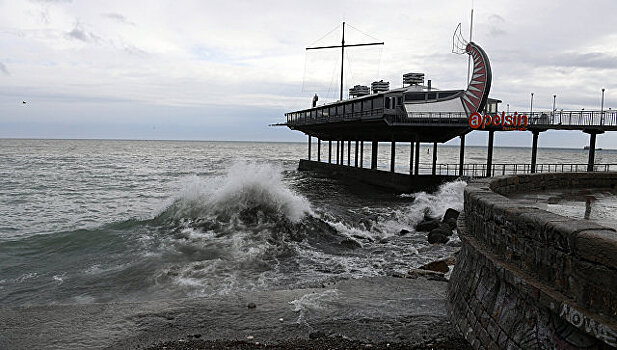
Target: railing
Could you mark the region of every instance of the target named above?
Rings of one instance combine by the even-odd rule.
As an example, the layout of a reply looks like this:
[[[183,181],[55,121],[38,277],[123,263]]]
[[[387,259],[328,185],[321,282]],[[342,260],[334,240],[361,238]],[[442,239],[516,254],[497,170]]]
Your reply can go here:
[[[587,172],[587,164],[576,164],[572,163],[564,164],[551,163],[547,164],[536,164],[536,173],[559,172]],[[523,164],[512,164],[500,163],[491,165],[491,175],[494,176],[504,175],[523,174],[531,173],[531,165],[527,163]],[[463,164],[463,175],[471,177],[486,177],[487,171],[487,164]],[[435,171],[435,175],[446,175],[459,176],[459,164],[436,164]],[[609,164],[594,164],[594,172],[600,172],[617,171],[617,164],[611,163]],[[419,174],[424,175],[432,174],[433,167],[432,163],[419,163]]]
[[[310,112],[290,113],[286,115],[288,125],[301,125],[318,124],[334,122],[379,119],[383,119],[390,124],[406,124],[459,125],[463,126],[468,124],[468,115],[464,112],[410,112],[406,113],[401,109],[397,109],[394,114],[384,114],[385,108],[378,108],[367,111],[330,115],[317,111],[313,117]],[[547,112],[519,113],[517,114],[527,116],[527,127],[533,127],[559,128],[564,127],[617,127],[617,110],[599,111],[581,111],[563,111]]]

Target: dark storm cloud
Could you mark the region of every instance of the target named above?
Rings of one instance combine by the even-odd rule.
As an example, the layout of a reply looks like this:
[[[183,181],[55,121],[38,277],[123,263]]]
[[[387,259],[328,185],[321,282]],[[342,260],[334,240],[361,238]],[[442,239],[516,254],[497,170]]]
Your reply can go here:
[[[7,65],[4,65],[1,61],[0,64],[0,71],[7,75],[11,75],[10,74],[6,66]]]
[[[67,38],[76,39],[85,42],[97,42],[101,39],[96,35],[91,32],[87,31],[86,31],[80,23],[76,23],[74,27],[71,31],[66,33]]]

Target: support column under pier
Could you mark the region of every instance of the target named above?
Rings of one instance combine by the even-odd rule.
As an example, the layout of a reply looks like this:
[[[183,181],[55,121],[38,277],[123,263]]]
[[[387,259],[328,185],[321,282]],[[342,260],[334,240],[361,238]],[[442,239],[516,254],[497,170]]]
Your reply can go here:
[[[360,165],[359,163],[360,168],[363,168],[363,160],[364,158],[363,153],[363,149],[364,141],[360,141]]]
[[[358,153],[359,149],[358,151],[359,142],[357,139],[355,142],[355,161],[354,166],[357,167],[358,167]]]
[[[347,165],[350,166],[351,164],[351,142],[352,141],[348,140],[347,157]]]
[[[321,162],[321,139],[319,138],[316,140],[318,141],[317,146],[317,161],[320,162]]]
[[[459,177],[463,176],[464,172],[464,162],[465,142],[465,136],[467,135],[461,135],[460,138],[460,144],[459,163]]]
[[[328,142],[328,163],[331,163],[332,161],[332,142],[330,139]]]
[[[490,129],[489,133],[488,144],[487,165],[486,176],[490,178],[492,171],[491,172],[492,165],[493,153],[494,135],[494,131]]]
[[[377,169],[378,143],[378,142],[374,140],[372,141],[371,154],[372,152],[371,161],[371,168],[372,170],[376,170]]]
[[[597,135],[598,133],[602,133],[604,131],[599,131],[593,130],[595,131],[585,131],[585,132],[590,134],[589,153],[587,169],[588,172],[592,172],[594,171],[595,159],[596,141]]]
[[[412,175],[413,175],[414,163],[414,141],[411,141],[410,144],[410,151],[409,174]]]
[[[415,162],[414,173],[415,175],[419,175],[419,161],[420,143],[418,139],[415,143]]]
[[[390,170],[391,172],[395,172],[395,157],[396,143],[397,142],[393,141],[391,143],[391,157]]]
[[[432,171],[432,175],[436,175],[437,154],[437,142],[434,142],[433,147],[433,154]]]
[[[531,165],[531,170],[530,168],[531,173],[535,173],[536,171],[537,157],[537,147],[538,141],[539,131],[532,131],[532,144]]]
[[[340,155],[340,142],[338,139],[336,142],[336,163],[338,166],[340,159],[339,160]]]
[[[344,165],[344,155],[345,145],[345,141],[343,140],[341,140],[341,150],[340,161],[340,165]]]
[[[308,160],[311,160],[311,137],[312,136],[308,135]]]

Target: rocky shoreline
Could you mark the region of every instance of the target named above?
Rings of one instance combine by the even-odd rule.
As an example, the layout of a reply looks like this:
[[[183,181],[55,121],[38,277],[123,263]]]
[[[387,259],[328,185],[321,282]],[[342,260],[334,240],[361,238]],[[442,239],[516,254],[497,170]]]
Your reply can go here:
[[[447,315],[447,282],[423,276],[412,278],[397,278],[385,276],[340,281],[326,287],[242,293],[215,297],[131,303],[51,305],[15,307],[0,307],[0,324],[5,325],[0,336],[0,348],[40,348],[43,343],[45,348],[58,349],[75,347],[86,348],[218,349],[302,348],[319,349],[401,348],[414,349],[465,349],[466,343],[455,330]]]

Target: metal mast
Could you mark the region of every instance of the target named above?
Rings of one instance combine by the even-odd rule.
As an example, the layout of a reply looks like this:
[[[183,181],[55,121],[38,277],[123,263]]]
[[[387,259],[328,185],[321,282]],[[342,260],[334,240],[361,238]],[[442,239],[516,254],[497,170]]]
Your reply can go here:
[[[344,51],[345,47],[369,46],[374,45],[384,45],[384,42],[367,43],[357,44],[345,45],[345,21],[342,24],[342,38],[341,45],[326,46],[314,47],[309,47],[305,50],[325,49],[332,48],[341,48],[341,64],[340,87],[340,94],[339,96],[340,100],[343,100],[343,90],[344,68]]]

